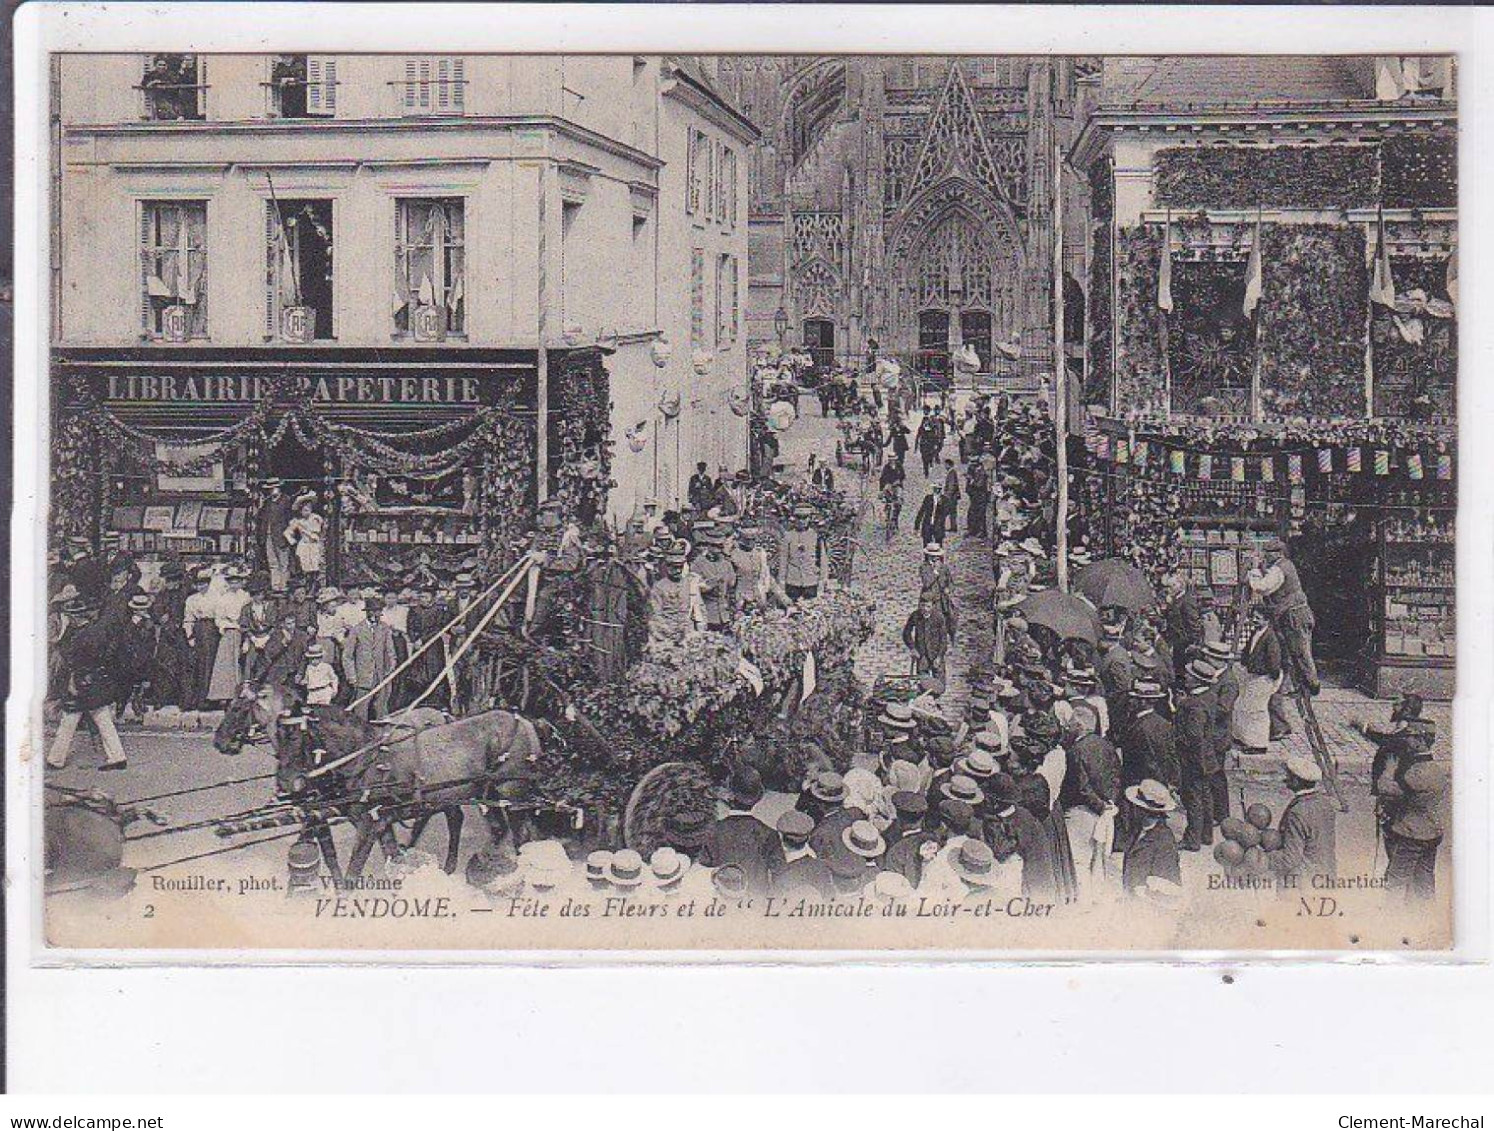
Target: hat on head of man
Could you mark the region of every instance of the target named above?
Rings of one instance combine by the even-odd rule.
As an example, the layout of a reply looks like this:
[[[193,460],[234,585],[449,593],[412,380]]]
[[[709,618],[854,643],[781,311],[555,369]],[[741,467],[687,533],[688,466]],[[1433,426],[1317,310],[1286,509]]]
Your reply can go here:
[[[1186,680],[1198,686],[1212,685],[1220,676],[1220,670],[1203,658],[1196,658],[1186,663],[1184,671]]]
[[[978,747],[969,753],[956,759],[953,765],[954,774],[965,776],[979,782],[993,777],[999,770],[995,759],[990,751]]]
[[[749,809],[756,805],[763,797],[765,791],[761,776],[757,770],[749,765],[740,762],[732,768],[727,785],[727,792],[729,801],[740,808]]]
[[[797,809],[788,809],[778,819],[776,829],[783,841],[790,846],[797,847],[806,844],[815,826],[814,820],[807,814]]]
[[[911,706],[904,702],[894,700],[885,703],[883,710],[877,720],[879,725],[885,728],[909,731],[916,729],[917,724],[913,717]]]
[[[128,606],[132,611],[142,612],[150,609],[153,603],[153,598],[148,593],[138,593],[131,596],[128,601]]]
[[[974,779],[961,773],[954,773],[939,784],[939,791],[944,798],[962,802],[974,808],[982,804],[985,799],[985,795]]]
[[[1147,813],[1162,814],[1173,811],[1176,807],[1176,803],[1173,799],[1171,793],[1165,785],[1153,779],[1147,779],[1126,789],[1125,796],[1135,807]]]
[[[1285,761],[1284,765],[1287,772],[1297,779],[1310,784],[1317,784],[1322,780],[1323,772],[1316,760],[1306,755],[1300,753],[1289,756]]]
[[[812,776],[807,785],[807,790],[812,797],[824,803],[839,804],[846,800],[848,793],[843,775],[832,771],[822,771]]]
[[[921,824],[927,815],[928,802],[925,794],[908,790],[901,790],[892,795],[891,802],[898,818],[907,825]]]
[[[974,886],[987,887],[992,884],[995,865],[994,855],[990,847],[983,841],[970,836],[960,846],[958,852],[954,853],[951,862],[957,874],[963,879]]]
[[[1391,718],[1392,723],[1421,719],[1424,705],[1422,697],[1418,694],[1408,692],[1401,696],[1394,707]]]
[[[868,820],[858,820],[842,831],[841,840],[845,847],[854,854],[865,859],[874,859],[885,854],[887,846],[885,840],[872,822]]]
[[[925,556],[933,558],[941,558],[945,556],[945,552],[942,543],[930,542],[925,545],[924,550]]]
[[[1129,692],[1131,697],[1139,700],[1150,701],[1157,701],[1166,697],[1166,691],[1161,683],[1154,680],[1137,679],[1133,684]]]
[[[1228,663],[1234,659],[1234,653],[1228,644],[1221,640],[1209,640],[1203,646],[1203,652],[1206,658],[1215,662],[1216,666],[1222,663]]]

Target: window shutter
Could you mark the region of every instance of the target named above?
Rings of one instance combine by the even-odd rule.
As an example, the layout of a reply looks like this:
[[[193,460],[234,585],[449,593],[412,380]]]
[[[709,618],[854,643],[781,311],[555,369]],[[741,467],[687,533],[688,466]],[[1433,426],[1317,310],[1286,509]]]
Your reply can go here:
[[[336,116],[336,59],[329,56],[307,56],[307,110],[309,114],[321,116]]]
[[[278,229],[275,207],[273,201],[265,201],[265,228],[266,266],[265,289],[265,338],[270,339],[277,337],[277,305],[279,262],[277,233]]]
[[[740,313],[739,260],[734,256],[730,258],[731,314],[731,339],[734,343],[740,337]]]
[[[705,159],[705,215],[708,220],[714,218],[715,214],[716,152],[715,143],[704,135],[702,135],[703,146]]]
[[[397,198],[394,202],[394,235],[395,271],[394,298],[407,300],[409,295],[406,277],[404,237],[406,201]],[[393,311],[394,328],[396,332],[399,328],[398,319],[401,310],[397,309]],[[406,308],[407,325],[408,327],[408,312]]]
[[[465,90],[465,79],[464,75],[465,65],[464,59],[456,56],[452,61],[452,77],[453,81],[452,96],[452,109],[459,114],[464,112]]]
[[[403,104],[405,112],[409,114],[415,109],[418,83],[418,61],[408,57],[405,61],[405,78]]]
[[[151,231],[154,206],[149,202],[141,201],[139,214],[140,226],[139,230],[140,246],[140,288],[141,320],[142,330],[148,334],[153,332],[149,286],[149,280],[153,264],[151,252]]]
[[[318,57],[308,55],[306,69],[306,84],[307,112],[311,114],[320,114],[324,112],[323,61]]]
[[[697,206],[697,186],[698,168],[697,135],[693,129],[687,132],[686,193],[686,214],[694,214]]]

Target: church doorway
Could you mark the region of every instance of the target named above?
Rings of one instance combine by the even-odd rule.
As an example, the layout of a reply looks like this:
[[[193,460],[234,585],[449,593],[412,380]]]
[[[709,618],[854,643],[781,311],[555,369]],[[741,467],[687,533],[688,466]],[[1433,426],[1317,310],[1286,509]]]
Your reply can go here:
[[[813,318],[802,321],[802,340],[804,348],[813,359],[816,373],[823,376],[831,372],[835,364],[835,328],[832,320],[819,318]]]

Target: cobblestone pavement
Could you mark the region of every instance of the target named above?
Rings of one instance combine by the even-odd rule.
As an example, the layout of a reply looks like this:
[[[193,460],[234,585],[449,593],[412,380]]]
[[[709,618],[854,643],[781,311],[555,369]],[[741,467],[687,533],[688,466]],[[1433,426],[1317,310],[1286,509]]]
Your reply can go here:
[[[853,568],[853,582],[874,596],[878,606],[877,629],[857,655],[856,676],[870,686],[880,674],[906,675],[911,672],[910,656],[902,641],[903,626],[917,603],[923,545],[913,529],[913,521],[928,484],[916,453],[909,453],[903,512],[895,537],[887,540],[877,493],[876,470],[864,477],[852,466],[836,469],[837,486],[862,505]],[[968,679],[973,662],[978,669],[991,650],[990,596],[993,583],[989,542],[957,533],[944,542],[955,584],[957,629],[949,663],[949,686],[939,705],[950,721],[958,721],[968,697]],[[790,474],[803,475],[809,455],[833,459],[839,422],[820,416],[818,406],[808,397],[800,400],[804,414],[781,442],[781,457],[787,462]],[[959,517],[963,529],[967,516],[963,497]],[[916,432],[919,416],[909,419],[909,427]],[[952,441],[946,445],[946,454],[956,451]]]

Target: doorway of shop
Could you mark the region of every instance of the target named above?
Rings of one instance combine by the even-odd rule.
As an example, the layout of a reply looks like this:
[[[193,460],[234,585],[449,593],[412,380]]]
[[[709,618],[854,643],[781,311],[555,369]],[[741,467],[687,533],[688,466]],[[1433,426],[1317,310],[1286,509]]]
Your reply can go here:
[[[277,444],[265,451],[264,476],[281,479],[286,496],[293,501],[310,493],[315,495],[314,508],[326,523],[323,544],[326,557],[326,576],[331,579],[340,575],[338,550],[341,538],[336,493],[330,486],[328,470],[321,449],[304,445],[294,428],[288,428]]]

